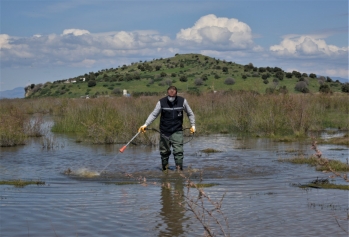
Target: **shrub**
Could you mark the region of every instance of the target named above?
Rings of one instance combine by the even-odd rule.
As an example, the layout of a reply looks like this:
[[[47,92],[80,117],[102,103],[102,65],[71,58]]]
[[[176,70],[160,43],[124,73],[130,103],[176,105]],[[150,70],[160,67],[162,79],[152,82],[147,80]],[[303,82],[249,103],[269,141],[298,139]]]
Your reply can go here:
[[[342,86],[341,91],[347,93],[349,93],[349,83],[344,83]]]
[[[316,78],[318,76],[316,74],[312,73],[310,73],[309,76],[311,78]]]
[[[182,75],[180,78],[181,83],[182,82],[186,82],[188,80],[187,77],[188,76]]]
[[[194,82],[194,84],[197,86],[199,86],[203,85],[204,82],[203,79],[199,78],[196,78]]]
[[[224,82],[224,83],[228,85],[232,85],[235,84],[235,79],[233,78],[226,78]]]
[[[273,83],[276,87],[279,83],[279,80],[276,78],[273,79]]]
[[[275,75],[277,79],[282,80],[283,80],[284,76],[284,73],[282,71],[278,71]]]
[[[300,81],[296,83],[295,90],[303,93],[308,93],[309,91],[309,90],[305,81]]]
[[[172,80],[170,79],[166,79],[165,82],[166,85],[171,86],[172,84]]]
[[[261,73],[266,71],[266,69],[262,67],[260,67],[259,69],[259,73],[260,71]]]
[[[293,74],[289,72],[287,72],[286,75],[287,78],[292,78]]]
[[[88,87],[92,87],[96,86],[96,81],[92,80],[91,79],[88,83]]]
[[[300,72],[296,71],[292,71],[292,75],[293,75],[298,78],[300,78],[302,76]]]
[[[331,93],[332,92],[329,85],[325,84],[321,85],[320,84],[319,91],[319,92],[324,93]]]

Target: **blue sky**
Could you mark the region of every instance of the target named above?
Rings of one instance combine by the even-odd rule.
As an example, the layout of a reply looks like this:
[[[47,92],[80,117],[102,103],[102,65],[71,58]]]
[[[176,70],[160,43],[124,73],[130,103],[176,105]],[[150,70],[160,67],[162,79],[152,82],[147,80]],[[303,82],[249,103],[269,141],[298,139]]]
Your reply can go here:
[[[1,16],[0,51],[1,68],[0,91],[28,85],[70,78],[91,72],[144,60],[171,57],[178,53],[198,53],[241,64],[253,63],[257,67],[280,67],[286,71],[297,71],[333,77],[348,78],[348,0],[276,0],[272,1],[260,0],[227,1],[219,0],[202,1],[190,0],[185,1],[165,0],[129,0],[125,1],[113,0],[0,0]]]

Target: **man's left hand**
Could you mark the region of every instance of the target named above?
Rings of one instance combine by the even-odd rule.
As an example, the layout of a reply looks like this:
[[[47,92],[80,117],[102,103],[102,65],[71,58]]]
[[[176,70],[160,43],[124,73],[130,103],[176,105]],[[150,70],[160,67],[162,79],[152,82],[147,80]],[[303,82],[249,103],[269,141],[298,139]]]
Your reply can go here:
[[[192,134],[196,132],[195,126],[192,126],[190,129],[190,133]]]

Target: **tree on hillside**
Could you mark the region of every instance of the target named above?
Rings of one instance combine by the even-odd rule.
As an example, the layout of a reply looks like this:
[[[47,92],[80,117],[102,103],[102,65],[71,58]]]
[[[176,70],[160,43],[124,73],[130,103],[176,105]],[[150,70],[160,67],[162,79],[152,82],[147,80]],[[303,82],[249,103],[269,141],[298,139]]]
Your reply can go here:
[[[312,73],[310,73],[309,76],[311,78],[316,78],[318,76],[316,74]]]
[[[96,86],[96,81],[92,80],[91,79],[88,83],[88,87],[92,87]]]
[[[284,77],[284,73],[281,71],[277,71],[275,75],[275,77],[281,81],[281,79],[282,81]]]
[[[186,82],[187,80],[187,76],[186,75],[182,75],[180,78],[181,83],[182,82]]]
[[[292,78],[293,74],[289,72],[287,72],[286,75],[287,78]]]
[[[283,70],[282,69],[278,67],[274,67],[273,71],[276,72],[283,72]]]
[[[300,72],[296,71],[292,71],[292,73],[296,78],[300,78],[302,76]]]
[[[329,82],[333,82],[333,80],[329,77],[327,75],[327,77],[326,81]]]
[[[349,83],[344,83],[343,85],[342,83],[341,91],[347,93],[349,93]]]
[[[202,81],[204,81],[208,80],[208,76],[205,74],[200,77],[204,80]]]
[[[261,67],[257,70],[261,73],[266,72],[266,69],[263,67]]]

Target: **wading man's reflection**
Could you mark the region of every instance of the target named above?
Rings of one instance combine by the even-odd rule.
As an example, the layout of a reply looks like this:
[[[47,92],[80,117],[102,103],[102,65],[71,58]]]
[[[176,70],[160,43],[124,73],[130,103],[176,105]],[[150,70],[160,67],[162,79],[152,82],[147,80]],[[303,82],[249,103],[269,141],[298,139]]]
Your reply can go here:
[[[183,222],[189,218],[185,218],[185,209],[178,203],[183,203],[184,199],[182,195],[184,191],[184,179],[178,175],[175,179],[170,180],[166,178],[162,179],[161,196],[161,201],[162,207],[160,211],[160,214],[163,218],[164,223],[166,226],[160,230],[159,236],[185,236],[185,232],[183,228]]]

